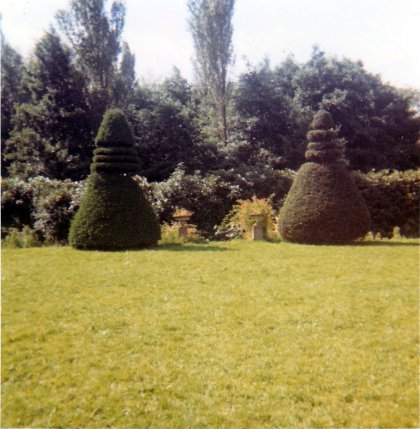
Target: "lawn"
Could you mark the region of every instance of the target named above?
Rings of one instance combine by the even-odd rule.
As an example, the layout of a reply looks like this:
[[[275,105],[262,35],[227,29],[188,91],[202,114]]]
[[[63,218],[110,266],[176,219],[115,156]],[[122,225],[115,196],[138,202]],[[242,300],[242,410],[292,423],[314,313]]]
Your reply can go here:
[[[352,246],[308,246],[283,243],[244,242],[214,243],[203,245],[164,246],[153,250],[118,252],[84,252],[65,247],[3,250],[2,273],[2,427],[129,428],[236,428],[418,427],[419,379],[418,365],[419,335],[418,240],[388,241],[384,240]]]

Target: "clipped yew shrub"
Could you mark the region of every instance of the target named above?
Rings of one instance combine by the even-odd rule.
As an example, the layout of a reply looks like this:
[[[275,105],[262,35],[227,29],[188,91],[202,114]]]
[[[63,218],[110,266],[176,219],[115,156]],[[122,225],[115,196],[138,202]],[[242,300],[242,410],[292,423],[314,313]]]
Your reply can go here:
[[[309,142],[305,156],[308,162],[304,163],[298,171],[280,213],[279,220],[279,232],[285,240],[294,242],[312,244],[347,244],[365,236],[371,226],[369,211],[346,166],[342,147],[338,141],[337,134],[332,117],[328,112],[321,110],[314,117],[307,136]]]
[[[139,169],[139,162],[137,154],[133,146],[133,137],[128,123],[122,111],[118,109],[110,109],[105,114],[96,138],[96,147],[86,190],[79,209],[71,225],[69,237],[70,244],[74,247],[80,249],[115,250],[142,248],[156,245],[160,237],[160,226],[157,218],[150,204],[146,198],[141,188],[132,177]]]

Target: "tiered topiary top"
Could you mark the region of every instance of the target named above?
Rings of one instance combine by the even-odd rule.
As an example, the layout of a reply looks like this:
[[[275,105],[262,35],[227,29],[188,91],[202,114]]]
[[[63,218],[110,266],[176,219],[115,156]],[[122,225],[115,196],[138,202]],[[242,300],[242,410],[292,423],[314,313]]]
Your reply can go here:
[[[337,141],[337,132],[334,128],[334,123],[330,114],[323,110],[321,110],[316,113],[310,126],[310,130],[307,134],[308,143],[305,155],[306,160],[310,162],[325,163],[338,163],[347,164],[344,158],[343,147]]]
[[[134,140],[128,123],[122,111],[118,109],[109,109],[106,113],[96,138],[96,148],[94,152],[93,162],[91,166],[91,171],[98,173],[133,175],[139,172],[139,159],[136,151],[134,147]]]

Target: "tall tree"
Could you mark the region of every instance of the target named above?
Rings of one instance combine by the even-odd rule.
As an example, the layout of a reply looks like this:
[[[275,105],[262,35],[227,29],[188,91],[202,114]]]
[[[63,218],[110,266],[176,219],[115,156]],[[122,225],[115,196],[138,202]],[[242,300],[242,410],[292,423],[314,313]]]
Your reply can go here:
[[[401,169],[416,168],[418,161],[415,154],[415,146],[420,130],[420,119],[410,107],[410,96],[382,82],[379,76],[368,73],[361,62],[327,57],[325,53],[315,48],[309,61],[301,67],[294,77],[294,83],[297,87],[295,99],[300,105],[315,111],[320,108],[329,111],[341,128],[340,135],[346,139],[346,155],[352,168],[366,171],[372,168],[390,168]]]
[[[116,75],[113,87],[113,98],[115,105],[121,108],[126,108],[133,100],[137,82],[135,72],[135,56],[131,51],[127,43],[123,41],[122,48],[121,60],[120,62],[117,75]]]
[[[174,69],[173,74],[160,85],[152,88],[139,87],[145,96],[143,103],[136,103],[135,109],[130,109],[130,120],[135,132],[135,145],[141,158],[141,174],[151,181],[157,181],[166,180],[181,163],[186,172],[190,173],[197,170],[207,171],[214,162],[216,147],[212,145],[208,145],[201,135],[198,120],[198,108],[193,97],[191,88],[187,81],[183,78],[178,70]]]
[[[69,50],[64,47],[57,33],[53,29],[43,36],[35,46],[33,58],[28,64],[23,85],[29,96],[25,103],[21,103],[17,106],[13,121],[14,127],[10,137],[5,143],[4,156],[10,163],[9,172],[14,175],[29,176],[40,174],[59,179],[69,177],[77,179],[87,174],[91,152],[91,136],[86,114],[87,106],[83,90],[84,84],[82,76],[74,68],[71,63],[71,56]]]
[[[106,0],[71,0],[69,10],[59,10],[56,16],[60,28],[70,43],[75,54],[76,63],[87,80],[90,107],[94,126],[98,126],[106,108],[112,105],[113,87],[118,70],[118,58],[122,48],[121,43],[121,36],[125,19],[125,6],[121,0],[114,0],[109,13],[105,10]]]
[[[420,118],[412,107],[412,100],[415,94],[410,91],[404,93],[382,82],[379,76],[372,75],[365,70],[361,62],[330,57],[318,49],[314,49],[312,56],[306,63],[299,65],[289,59],[274,69],[270,69],[268,62],[259,68],[251,69],[239,77],[234,93],[233,104],[237,118],[231,131],[239,134],[233,141],[243,153],[243,159],[255,164],[254,158],[260,149],[268,150],[270,154],[280,157],[272,166],[297,169],[302,164],[306,144],[305,135],[311,117],[319,108],[329,110],[340,129],[340,137],[346,140],[346,157],[352,169],[367,171],[373,168],[380,169],[386,168],[401,169],[417,168],[418,156],[416,149],[420,128]]]
[[[195,63],[201,86],[209,96],[217,115],[219,134],[221,139],[226,142],[228,137],[227,114],[227,103],[228,71],[233,59],[232,36],[233,32],[232,21],[235,0],[189,0],[188,7],[190,14],[189,23],[195,47]]]
[[[5,38],[2,33],[0,33],[1,43],[1,139],[3,143],[9,138],[12,127],[12,120],[15,110],[15,104],[23,101],[23,97],[21,85],[24,72],[24,66],[22,58],[20,54],[12,48]]]

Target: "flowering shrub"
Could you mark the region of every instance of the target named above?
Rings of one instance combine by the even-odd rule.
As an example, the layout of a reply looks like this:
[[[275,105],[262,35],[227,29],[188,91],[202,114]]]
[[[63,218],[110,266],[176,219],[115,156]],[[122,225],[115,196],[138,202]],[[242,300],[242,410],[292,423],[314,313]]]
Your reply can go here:
[[[11,228],[8,234],[2,243],[5,248],[19,248],[38,247],[42,245],[35,230],[32,229],[28,226],[24,226],[21,232],[16,228]]]
[[[174,210],[178,207],[183,207],[187,210],[194,212],[191,218],[191,222],[202,232],[205,237],[211,237],[214,233],[214,227],[221,222],[236,200],[240,198],[240,189],[221,180],[218,176],[212,175],[204,176],[197,172],[191,175],[187,175],[182,169],[177,169],[168,180],[163,182],[150,184],[146,185],[147,192],[151,194],[151,201],[160,219],[161,223],[172,223]]]
[[[259,199],[254,195],[251,200],[239,200],[225,218],[220,226],[217,230],[216,236],[221,239],[242,238],[250,238],[252,233],[252,228],[256,221],[252,216],[254,214],[259,214],[263,215],[261,222],[263,223],[265,237],[269,240],[273,240],[277,238],[277,234],[275,232],[275,220],[276,216],[272,206],[271,199],[263,198]]]
[[[72,182],[68,180],[52,180],[41,176],[37,176],[26,181],[21,179],[11,178],[2,180],[2,237],[6,236],[12,228],[22,229],[25,225],[34,229],[42,240],[48,243],[66,243],[70,222],[78,208],[85,186],[85,182]]]
[[[179,223],[176,222],[171,224],[166,223],[162,224],[161,229],[161,239],[158,244],[180,244],[188,242],[199,242],[203,241],[203,237],[200,234],[195,225],[189,224],[187,226],[187,235],[183,237],[179,237]]]

